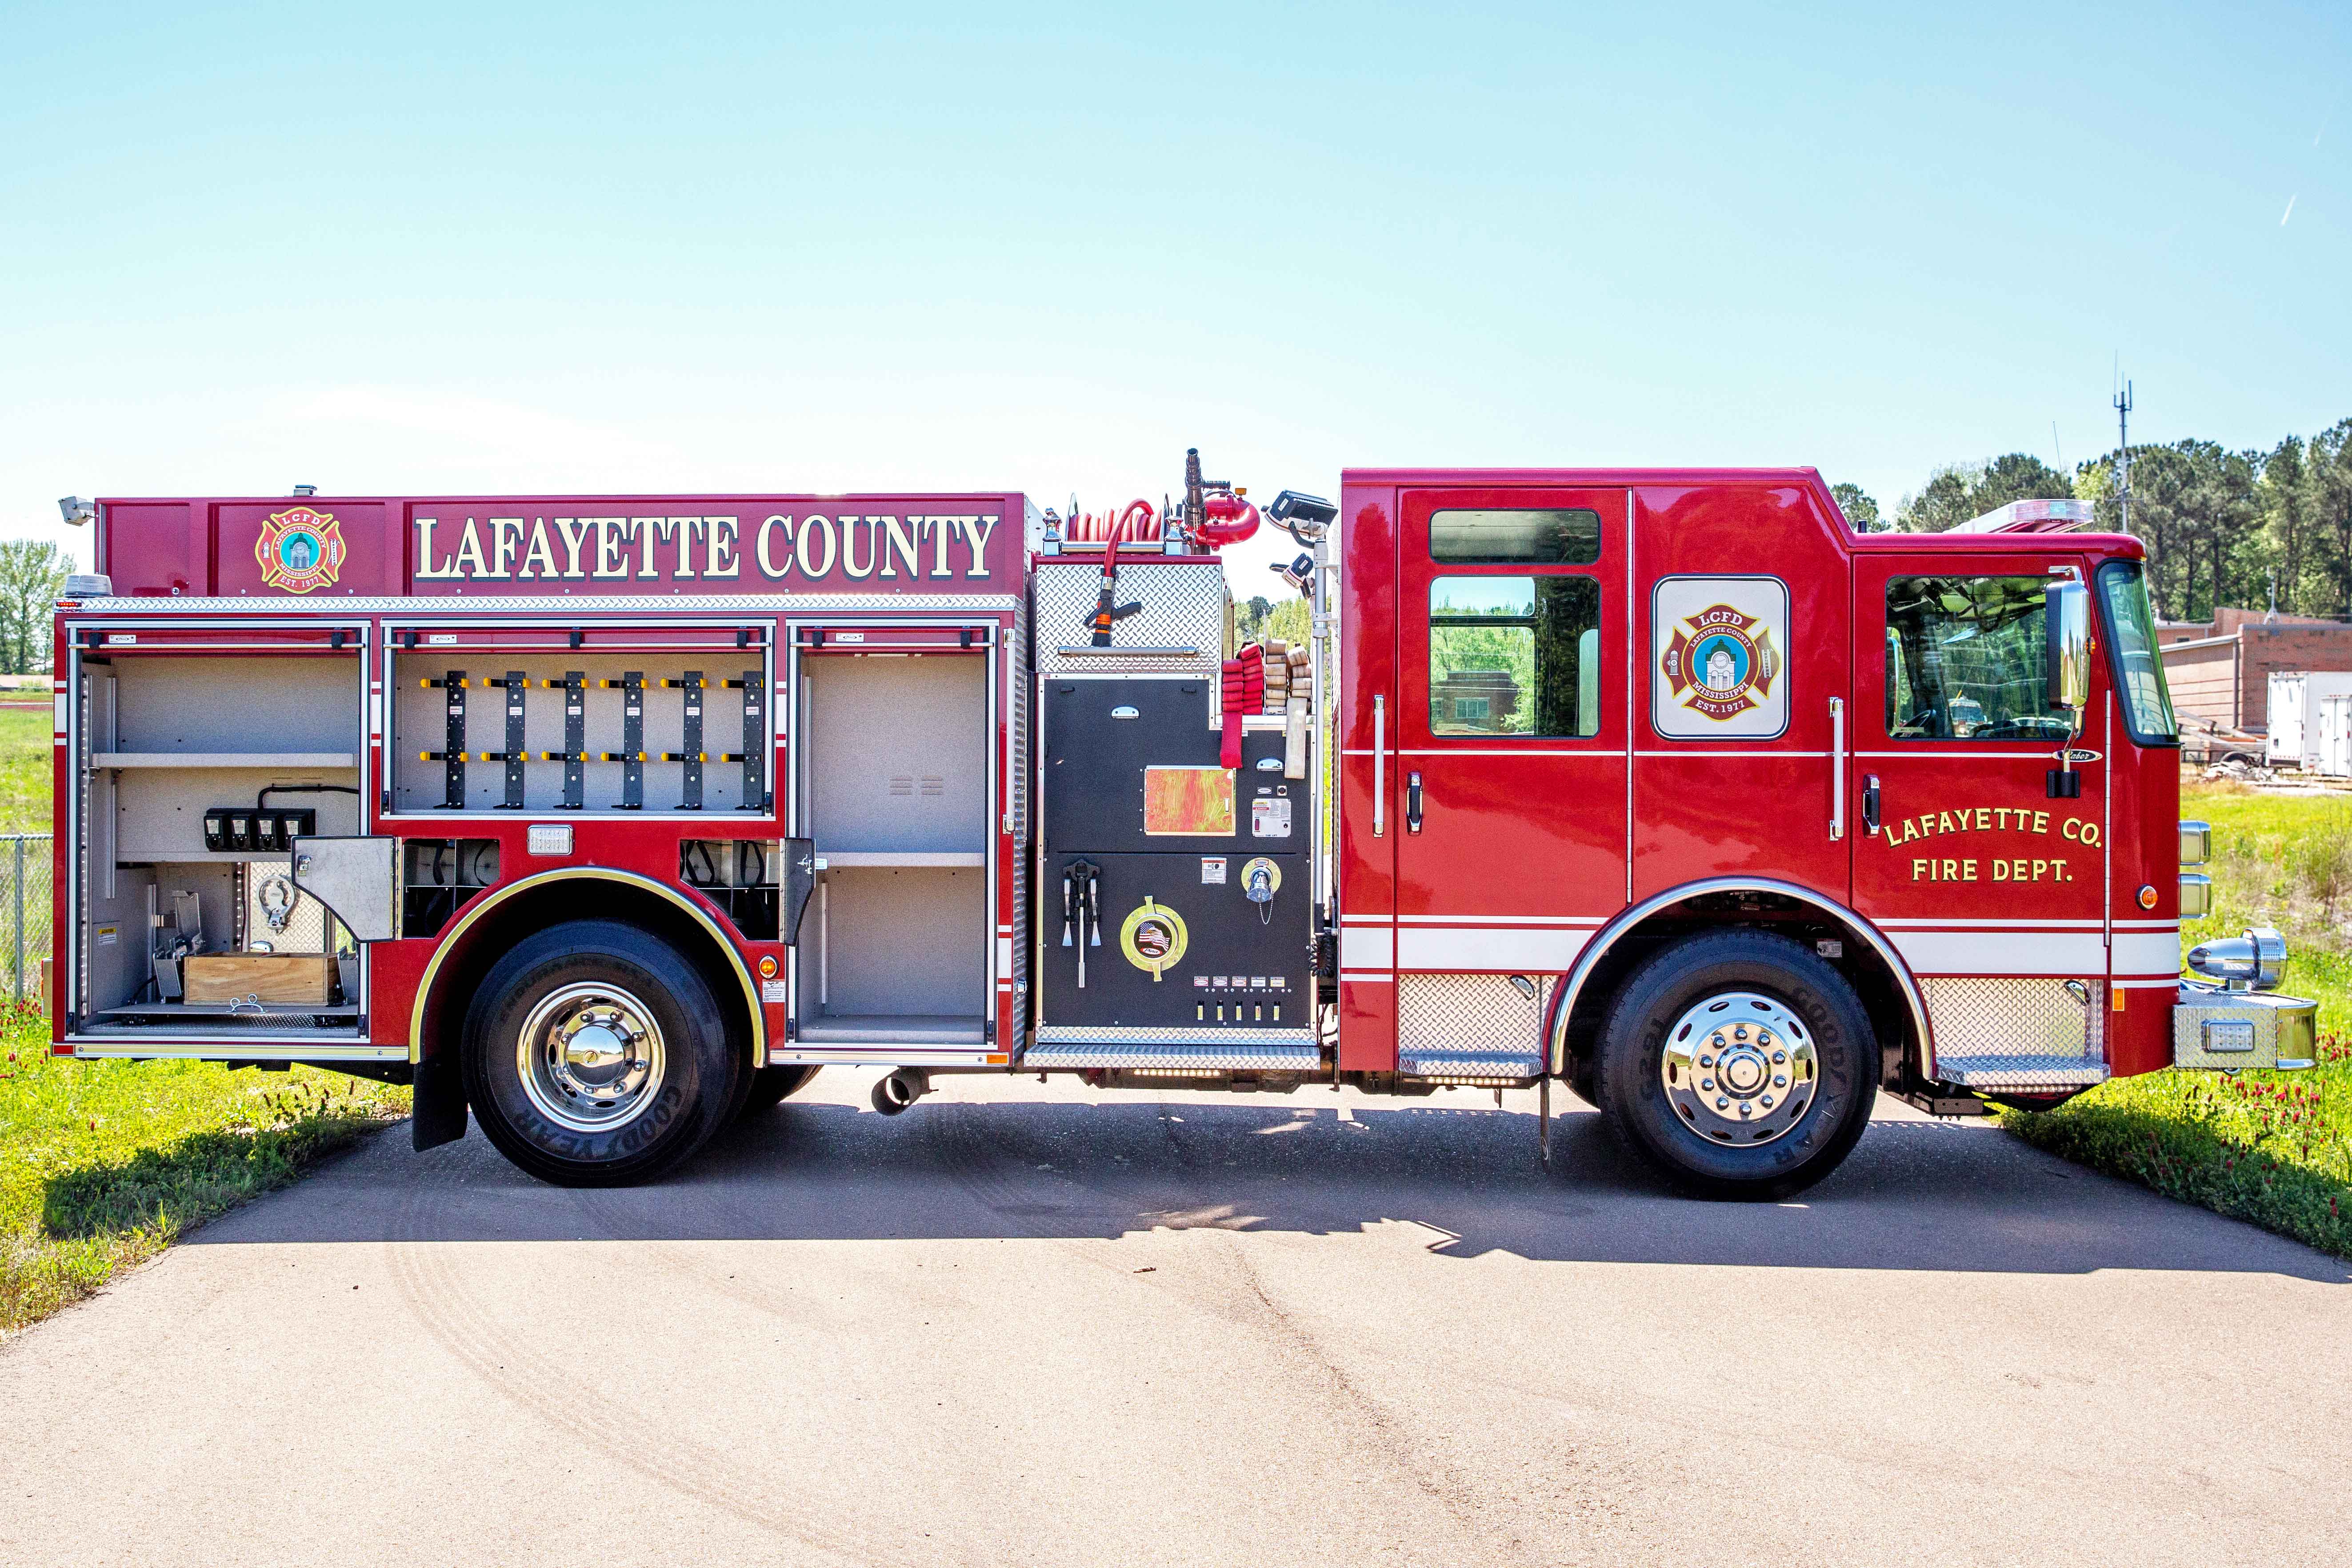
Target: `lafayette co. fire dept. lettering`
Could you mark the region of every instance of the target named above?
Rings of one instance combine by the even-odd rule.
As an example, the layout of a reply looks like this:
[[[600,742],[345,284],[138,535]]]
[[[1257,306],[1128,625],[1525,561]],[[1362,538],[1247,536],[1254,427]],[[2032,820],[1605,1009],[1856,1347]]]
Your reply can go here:
[[[984,579],[991,575],[986,555],[1001,517],[994,514],[843,515],[771,515],[748,530],[738,516],[466,517],[462,519],[415,518],[417,580],[477,582],[661,580],[738,583],[752,578],[768,583],[838,578],[856,582]]]
[[[1888,823],[1883,842],[1892,849],[1923,837],[1974,832],[2017,832],[2048,837],[2053,832],[2051,813],[2043,809],[1980,806],[1931,811]],[[2066,858],[2045,857],[1954,858],[1910,858],[1910,875],[1913,881],[2012,882],[2073,881],[2076,878]],[[2103,838],[2097,822],[2067,816],[2056,826],[2057,837],[2089,849],[2099,847]]]

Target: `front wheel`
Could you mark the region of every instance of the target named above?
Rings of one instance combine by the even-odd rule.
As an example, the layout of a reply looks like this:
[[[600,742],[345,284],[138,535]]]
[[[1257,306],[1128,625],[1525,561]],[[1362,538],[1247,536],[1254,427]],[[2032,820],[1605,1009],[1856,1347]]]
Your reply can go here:
[[[691,1155],[723,1124],[737,1099],[739,1071],[724,1016],[697,968],[673,947],[641,929],[614,921],[582,921],[547,928],[518,942],[486,975],[467,1012],[463,1053],[467,1098],[487,1136],[515,1165],[545,1181],[572,1186],[618,1185],[652,1179]]]
[[[1834,1170],[1862,1136],[1874,1096],[1879,1048],[1860,1000],[1837,970],[1794,941],[1751,929],[1694,935],[1665,948],[1635,970],[1617,996],[1603,1028],[1597,1084],[1600,1108],[1619,1140],[1685,1193],[1717,1198],[1776,1199],[1801,1191]]]

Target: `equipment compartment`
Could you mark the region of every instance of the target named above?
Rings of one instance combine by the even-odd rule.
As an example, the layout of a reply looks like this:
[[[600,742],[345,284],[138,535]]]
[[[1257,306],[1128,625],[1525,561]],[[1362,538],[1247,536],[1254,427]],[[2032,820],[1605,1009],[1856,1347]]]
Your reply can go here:
[[[133,1039],[161,1036],[269,1039],[273,1052],[302,1040],[351,1042],[360,1029],[362,961],[358,946],[321,906],[292,885],[288,828],[346,836],[362,833],[362,679],[360,649],[323,646],[312,652],[118,653],[79,661],[76,741],[79,770],[72,923],[76,961],[68,977],[69,1025],[88,1037]]]
[[[990,657],[979,653],[803,655],[799,664],[798,775],[802,832],[814,839],[819,866],[817,890],[799,932],[796,1034],[804,1044],[978,1046],[987,1042],[992,931],[989,893]]]

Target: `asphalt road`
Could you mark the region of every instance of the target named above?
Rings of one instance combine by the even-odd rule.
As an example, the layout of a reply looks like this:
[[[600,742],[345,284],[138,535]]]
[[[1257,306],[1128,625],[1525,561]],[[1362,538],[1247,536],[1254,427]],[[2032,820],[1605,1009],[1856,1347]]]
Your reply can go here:
[[[1531,1094],[1386,1101],[1343,1093],[1138,1100],[1026,1081],[958,1079],[897,1120],[864,1109],[870,1075],[831,1068],[801,1098],[728,1136],[678,1180],[656,1188],[584,1194],[524,1180],[476,1137],[420,1157],[397,1130],[299,1185],[230,1216],[96,1300],[0,1347],[0,1561],[37,1564],[1237,1563],[2307,1563],[2344,1561],[2352,1436],[2352,1268],[2057,1162],[1994,1131],[1885,1110],[1844,1170],[1796,1205],[1715,1206],[1663,1196],[1572,1100],[1557,1131],[1560,1173],[1537,1171]]]

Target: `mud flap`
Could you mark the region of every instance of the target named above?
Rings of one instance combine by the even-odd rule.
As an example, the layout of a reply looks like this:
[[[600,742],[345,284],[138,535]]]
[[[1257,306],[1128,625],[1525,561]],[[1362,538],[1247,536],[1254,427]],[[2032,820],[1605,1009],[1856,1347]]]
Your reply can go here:
[[[425,1058],[415,1068],[413,1082],[412,1142],[414,1150],[420,1152],[465,1137],[467,1130],[467,1104],[457,1054],[446,1050]]]

